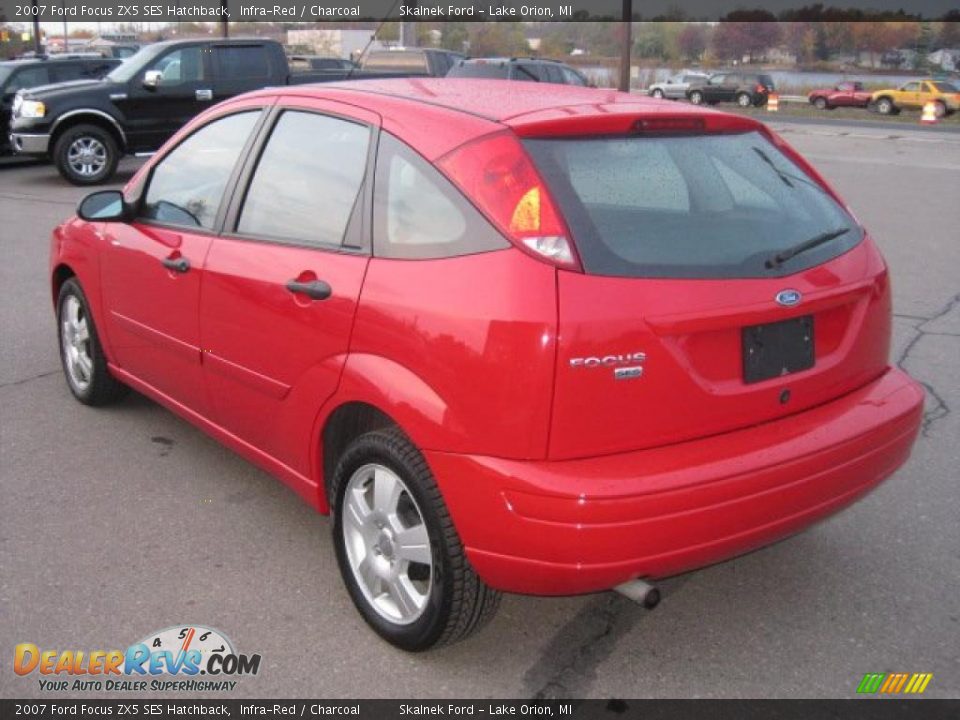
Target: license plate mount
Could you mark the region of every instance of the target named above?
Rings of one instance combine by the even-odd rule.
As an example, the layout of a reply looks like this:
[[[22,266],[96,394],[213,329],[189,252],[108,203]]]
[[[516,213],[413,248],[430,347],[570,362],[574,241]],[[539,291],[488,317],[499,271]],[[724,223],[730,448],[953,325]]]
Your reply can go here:
[[[815,362],[814,343],[814,319],[811,314],[781,321],[742,328],[743,381],[747,384],[754,383],[799,372],[813,367]]]

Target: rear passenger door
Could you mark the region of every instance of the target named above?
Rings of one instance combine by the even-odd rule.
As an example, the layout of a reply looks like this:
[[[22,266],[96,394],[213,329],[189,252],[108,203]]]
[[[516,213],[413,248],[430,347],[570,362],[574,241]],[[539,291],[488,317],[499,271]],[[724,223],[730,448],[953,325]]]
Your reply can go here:
[[[206,376],[217,424],[304,477],[310,476],[310,436],[319,406],[335,391],[347,352],[355,310],[369,255],[369,170],[380,121],[377,115],[327,101],[298,98],[277,106],[257,150],[250,154],[227,213],[223,234],[213,242],[207,258],[200,311]]]

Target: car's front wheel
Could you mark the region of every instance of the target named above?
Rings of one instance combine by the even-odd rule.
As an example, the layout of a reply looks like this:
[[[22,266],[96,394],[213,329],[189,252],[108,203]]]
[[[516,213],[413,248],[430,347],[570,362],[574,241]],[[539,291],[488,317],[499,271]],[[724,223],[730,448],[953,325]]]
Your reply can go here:
[[[894,114],[895,106],[890,98],[882,98],[877,101],[876,106],[877,112],[882,115],[889,115]]]
[[[491,619],[499,603],[500,593],[486,586],[472,570],[437,486],[423,456],[401,431],[392,429],[366,433],[351,443],[343,454],[334,473],[331,489],[334,513],[333,538],[341,574],[353,601],[367,623],[387,641],[407,651],[418,651],[461,640]]]
[[[112,403],[124,394],[127,388],[110,374],[86,296],[76,279],[70,277],[61,287],[58,298],[57,313],[61,361],[68,387],[77,400],[88,405],[98,406]]]
[[[737,104],[741,107],[746,108],[752,106],[752,101],[751,96],[747,93],[740,93],[737,97]]]
[[[67,180],[73,184],[82,186],[98,184],[107,180],[114,174],[119,160],[119,147],[110,132],[96,125],[80,124],[65,130],[57,139],[54,146],[53,158],[59,172]]]

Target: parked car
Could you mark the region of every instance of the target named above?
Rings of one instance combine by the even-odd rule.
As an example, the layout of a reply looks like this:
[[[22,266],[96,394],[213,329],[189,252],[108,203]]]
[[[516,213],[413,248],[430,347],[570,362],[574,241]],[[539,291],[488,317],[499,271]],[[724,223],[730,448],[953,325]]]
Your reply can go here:
[[[458,61],[450,70],[446,77],[457,78],[478,78],[516,80],[532,82],[542,82],[580,86],[586,86],[590,84],[586,77],[574,68],[560,62],[543,58],[470,58]]]
[[[892,303],[888,270],[878,248],[825,180],[787,144],[755,119],[603,90],[494,81],[419,78],[267,89],[222,102],[182,128],[120,191],[95,192],[52,235],[49,274],[67,387],[82,404],[105,405],[133,387],[286,482],[318,511],[333,514],[333,541],[343,580],[363,619],[392,644],[413,651],[460,639],[493,617],[502,591],[560,596],[616,589],[653,605],[653,581],[742,554],[801,530],[863,496],[906,461],[921,424],[924,391],[889,360]]]
[[[960,91],[949,82],[930,79],[907,81],[896,89],[885,89],[874,91],[869,104],[879,113],[883,115],[897,114],[903,109],[919,109],[929,102],[934,103],[936,116],[941,117],[960,110]]]
[[[710,76],[704,73],[685,71],[677,74],[666,80],[652,84],[648,89],[648,94],[656,98],[679,99],[685,98],[687,92],[691,87],[705,84]]]
[[[121,154],[154,152],[184,124],[211,104],[260,87],[314,82],[329,78],[322,72],[301,72],[291,75],[281,44],[270,39],[173,40],[149,45],[111,71],[104,79],[70,83],[21,91],[14,101],[10,140],[17,154],[51,158],[64,178],[77,185],[101,184],[113,176]]]
[[[43,56],[33,59],[0,62],[0,155],[10,154],[9,133],[13,101],[18,90],[29,89],[44,85],[88,78],[100,78],[120,64],[120,60],[102,58],[98,55],[78,54],[71,53],[57,56]]]
[[[809,102],[820,110],[842,107],[867,107],[871,99],[872,93],[865,89],[862,82],[854,81],[840,82],[831,89],[818,89],[811,91],[808,95]]]
[[[722,102],[735,102],[742,107],[760,106],[765,105],[769,94],[776,90],[771,76],[765,74],[749,73],[735,71],[714,73],[705,84],[693,86],[686,91],[686,96],[693,104],[716,104]]]
[[[393,74],[418,75],[433,77],[444,77],[453,65],[464,57],[462,53],[436,48],[394,48],[368,52],[360,61],[361,72],[359,77],[369,77],[374,74],[385,75]]]

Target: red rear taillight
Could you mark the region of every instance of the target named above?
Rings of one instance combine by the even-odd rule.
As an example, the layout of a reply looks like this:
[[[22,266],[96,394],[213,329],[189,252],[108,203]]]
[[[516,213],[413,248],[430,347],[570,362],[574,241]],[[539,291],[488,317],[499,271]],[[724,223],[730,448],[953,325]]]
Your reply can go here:
[[[523,147],[513,133],[508,131],[474,141],[457,148],[439,160],[437,164],[500,230],[517,246],[527,252],[565,268],[579,270],[580,266],[566,227],[546,186]]]
[[[762,84],[758,84],[755,88],[755,92],[759,93],[763,93],[766,92],[767,88],[763,85]]]

